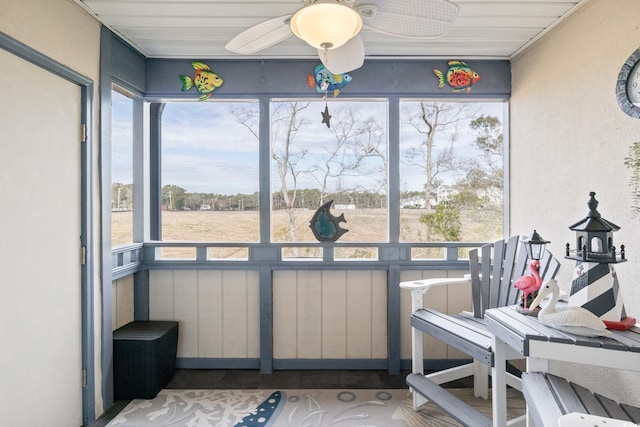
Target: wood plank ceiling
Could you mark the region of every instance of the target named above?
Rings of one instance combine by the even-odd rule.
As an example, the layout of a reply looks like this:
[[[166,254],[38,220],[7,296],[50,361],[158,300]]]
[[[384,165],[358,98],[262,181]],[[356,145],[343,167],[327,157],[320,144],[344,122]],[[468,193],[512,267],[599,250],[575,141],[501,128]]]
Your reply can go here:
[[[252,55],[240,55],[225,50],[225,44],[244,29],[271,18],[291,14],[304,5],[300,0],[259,0],[253,1],[216,0],[74,0],[104,24],[131,44],[149,58],[253,58],[317,58],[316,50],[293,36],[271,47]],[[459,14],[449,33],[437,39],[419,40],[395,37],[375,32],[364,28],[361,33],[364,40],[367,58],[447,58],[470,59],[513,59],[547,32],[590,0],[451,0],[459,6]]]

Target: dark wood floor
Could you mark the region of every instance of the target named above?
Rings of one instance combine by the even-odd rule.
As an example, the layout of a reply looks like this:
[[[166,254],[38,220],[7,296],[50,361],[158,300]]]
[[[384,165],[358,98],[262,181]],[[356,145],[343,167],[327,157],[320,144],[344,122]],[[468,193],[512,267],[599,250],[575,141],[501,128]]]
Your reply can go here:
[[[334,370],[311,371],[307,370],[293,370],[275,371],[270,374],[261,374],[256,370],[208,370],[178,369],[173,378],[165,388],[170,389],[402,389],[407,387],[405,379],[409,372],[402,372],[398,375],[390,375],[386,371]],[[89,427],[105,427],[130,401],[119,401],[94,423]],[[446,384],[452,387],[468,387],[472,385],[465,380]]]
[[[175,375],[166,388],[173,389],[195,389],[199,388],[208,389],[339,389],[343,388],[360,389],[397,389],[406,388],[405,379],[409,372],[403,372],[398,375],[391,375],[384,371],[325,370],[318,371],[300,370],[291,370],[275,371],[270,374],[262,374],[254,370],[191,370],[181,369],[176,371]]]

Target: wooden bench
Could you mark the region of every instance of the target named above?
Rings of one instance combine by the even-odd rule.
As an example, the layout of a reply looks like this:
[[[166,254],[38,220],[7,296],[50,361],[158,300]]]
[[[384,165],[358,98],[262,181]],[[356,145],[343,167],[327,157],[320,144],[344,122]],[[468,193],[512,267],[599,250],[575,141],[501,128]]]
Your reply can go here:
[[[407,383],[413,392],[413,406],[416,411],[427,400],[437,406],[464,426],[471,427],[492,426],[491,420],[450,393],[440,385],[454,380],[474,376],[474,396],[488,398],[488,378],[494,365],[493,334],[485,329],[484,313],[487,309],[516,304],[519,298],[518,289],[513,286],[514,281],[528,272],[527,256],[524,250],[519,250],[519,236],[513,236],[508,239],[486,244],[469,252],[469,274],[462,278],[429,279],[401,282],[400,287],[411,291],[412,299],[412,373],[407,378]],[[431,288],[444,285],[455,286],[464,284],[471,285],[473,312],[450,314],[429,308],[424,308],[423,301]],[[424,375],[423,334],[428,335],[463,352],[472,359],[471,363]],[[540,274],[545,280],[554,277],[559,267],[559,262],[546,250],[540,262]],[[509,386],[520,389],[519,378],[508,373],[506,381]]]
[[[579,385],[568,381],[561,377],[547,373],[532,372],[522,374],[522,382],[523,394],[527,403],[527,408],[533,419],[536,427],[558,427],[558,420],[566,414],[577,413],[587,414],[635,423],[640,423],[640,408],[625,404],[620,404],[598,393],[594,393]],[[593,427],[594,424],[585,419],[584,426]]]

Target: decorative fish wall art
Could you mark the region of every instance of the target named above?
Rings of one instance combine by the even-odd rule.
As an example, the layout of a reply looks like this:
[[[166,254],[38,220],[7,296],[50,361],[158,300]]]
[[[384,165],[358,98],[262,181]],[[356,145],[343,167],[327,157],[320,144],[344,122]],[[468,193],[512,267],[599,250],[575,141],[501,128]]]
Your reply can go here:
[[[187,91],[194,86],[200,95],[199,100],[203,101],[209,98],[214,90],[223,85],[223,79],[217,74],[213,72],[209,66],[201,62],[192,62],[192,65],[195,71],[194,78],[184,75],[179,76],[183,84],[182,91]]]
[[[337,97],[340,93],[341,89],[343,88],[352,81],[352,77],[348,73],[338,74],[333,74],[322,64],[318,64],[314,69],[314,75],[308,74],[307,77],[307,82],[310,88],[314,88],[317,92],[326,94],[330,92],[333,93],[333,97]]]
[[[349,230],[341,228],[339,224],[342,222],[346,223],[343,213],[338,217],[334,216],[330,211],[331,204],[334,202],[330,200],[318,208],[311,220],[309,225],[314,235],[318,241],[325,242],[329,241],[333,243]]]
[[[440,70],[436,69],[432,70],[438,79],[438,83],[437,87],[440,89],[445,87],[445,84],[454,89],[453,92],[459,92],[464,91],[468,94],[471,90],[472,86],[480,80],[480,75],[469,67],[467,63],[457,60],[451,60],[447,63],[449,67],[445,76]]]

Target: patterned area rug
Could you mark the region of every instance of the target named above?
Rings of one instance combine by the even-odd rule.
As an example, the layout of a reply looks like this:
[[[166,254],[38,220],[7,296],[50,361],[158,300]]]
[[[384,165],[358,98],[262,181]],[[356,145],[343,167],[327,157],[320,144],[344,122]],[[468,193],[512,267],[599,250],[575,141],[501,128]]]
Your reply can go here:
[[[258,427],[323,427],[327,426],[372,427],[442,427],[460,425],[431,404],[424,405],[419,412],[412,411],[411,402],[411,393],[406,390],[207,390],[163,390],[152,400],[134,400],[109,422],[108,427]],[[471,389],[449,389],[456,395],[491,418],[490,400],[475,398]],[[525,405],[520,392],[509,390],[509,417],[514,417],[525,413]]]

